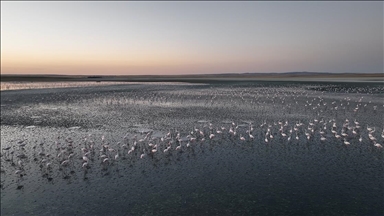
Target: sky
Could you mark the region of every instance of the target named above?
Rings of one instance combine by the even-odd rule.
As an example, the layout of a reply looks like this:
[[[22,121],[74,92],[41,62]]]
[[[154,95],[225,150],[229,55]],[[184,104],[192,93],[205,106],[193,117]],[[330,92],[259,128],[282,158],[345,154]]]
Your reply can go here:
[[[219,73],[259,73],[300,71],[329,72],[374,73],[383,72],[384,50],[383,39],[384,29],[383,18],[384,3],[380,1],[369,2],[359,1],[308,1],[287,2],[247,1],[240,2],[230,1],[188,2],[168,1],[141,2],[131,1],[83,1],[19,2],[1,1],[1,74],[23,74],[136,75],[210,74]]]

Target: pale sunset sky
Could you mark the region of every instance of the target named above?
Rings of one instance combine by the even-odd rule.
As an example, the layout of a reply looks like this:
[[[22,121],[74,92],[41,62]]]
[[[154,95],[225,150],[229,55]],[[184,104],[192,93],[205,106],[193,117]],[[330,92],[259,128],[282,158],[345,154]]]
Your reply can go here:
[[[361,1],[343,2],[330,1],[322,2],[311,1],[285,2],[248,1],[242,2],[229,1],[219,2],[182,2],[172,1],[168,2],[98,1],[69,2],[65,1],[39,2],[13,2],[1,1],[1,74],[25,74],[138,75],[193,74],[267,72],[288,72],[295,71],[373,73],[383,72],[383,36],[384,32],[383,19],[383,1],[365,2]]]

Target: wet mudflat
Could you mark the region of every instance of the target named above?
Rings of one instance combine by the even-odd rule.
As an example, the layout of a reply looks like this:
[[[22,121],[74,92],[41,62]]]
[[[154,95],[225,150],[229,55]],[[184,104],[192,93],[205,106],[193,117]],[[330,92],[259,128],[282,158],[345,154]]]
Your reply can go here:
[[[382,215],[384,195],[384,122],[384,84],[345,83],[341,84],[327,83],[259,82],[227,82],[198,85],[185,85],[173,83],[145,84],[124,84],[62,88],[1,91],[1,215],[348,215]]]

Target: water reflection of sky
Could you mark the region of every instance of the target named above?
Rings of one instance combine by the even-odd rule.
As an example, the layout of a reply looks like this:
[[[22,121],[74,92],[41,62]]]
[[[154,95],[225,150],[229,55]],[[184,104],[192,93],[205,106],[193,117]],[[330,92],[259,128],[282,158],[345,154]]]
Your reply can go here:
[[[30,89],[35,89],[54,88],[58,88],[79,87],[96,86],[113,85],[117,85],[121,84],[125,85],[140,84],[152,85],[157,84],[165,84],[164,82],[112,82],[105,81],[101,82],[1,82],[1,91],[8,90]],[[166,84],[169,85],[200,85],[198,84],[193,84],[174,82],[167,82]]]

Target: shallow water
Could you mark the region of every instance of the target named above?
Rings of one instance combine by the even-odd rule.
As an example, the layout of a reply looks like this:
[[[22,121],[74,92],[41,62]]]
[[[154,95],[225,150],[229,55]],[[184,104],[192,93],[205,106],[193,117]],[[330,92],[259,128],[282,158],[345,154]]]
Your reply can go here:
[[[1,215],[214,215],[383,215],[384,177],[383,149],[373,144],[383,144],[384,85],[380,84],[301,84],[285,82],[228,83],[202,85],[132,84],[65,88],[6,91],[1,91]],[[347,133],[344,138],[336,138],[331,131],[335,122],[337,134]],[[87,151],[88,164],[85,169],[83,156]],[[65,160],[70,161],[66,167],[60,164]],[[299,122],[298,131],[290,132]],[[356,128],[355,120],[359,122],[360,128]],[[229,133],[230,129],[236,131],[236,135]],[[102,163],[106,157],[109,162]],[[322,135],[327,140],[321,141]]]

